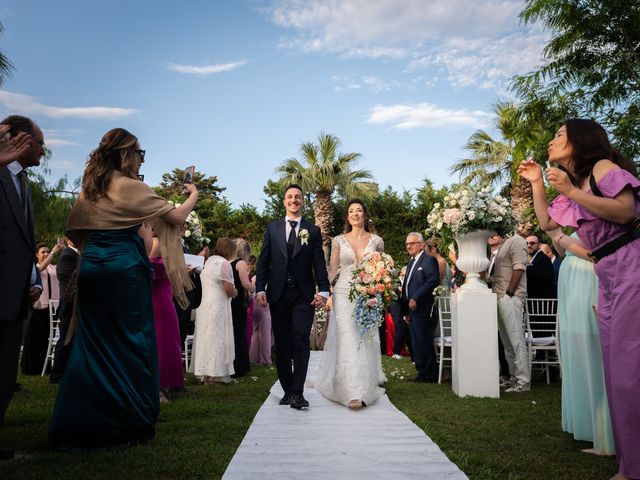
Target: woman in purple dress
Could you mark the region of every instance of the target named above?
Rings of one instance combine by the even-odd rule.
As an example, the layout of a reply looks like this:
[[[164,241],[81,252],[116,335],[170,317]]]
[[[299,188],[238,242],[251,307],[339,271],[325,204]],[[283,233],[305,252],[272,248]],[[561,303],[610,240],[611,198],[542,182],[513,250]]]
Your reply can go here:
[[[536,215],[542,228],[548,232],[563,226],[574,227],[582,244],[591,252],[599,282],[598,303],[598,317],[606,388],[610,410],[619,470],[614,479],[640,479],[640,359],[640,236],[634,218],[640,214],[640,181],[636,178],[634,165],[619,154],[610,144],[605,130],[593,120],[570,119],[560,128],[548,148],[549,161],[559,165],[545,170],[548,181],[561,194],[549,205],[545,197],[544,182],[540,166],[532,161],[524,161],[519,168],[520,175],[531,182]],[[558,229],[555,240],[564,248],[570,249],[574,240],[564,234]]]
[[[173,301],[173,294],[170,282],[167,275],[161,254],[158,239],[154,236],[152,249],[149,256],[154,269],[152,289],[152,295],[160,375],[160,402],[168,402],[165,392],[172,390],[183,390],[185,386],[182,364],[182,353],[178,318]]]

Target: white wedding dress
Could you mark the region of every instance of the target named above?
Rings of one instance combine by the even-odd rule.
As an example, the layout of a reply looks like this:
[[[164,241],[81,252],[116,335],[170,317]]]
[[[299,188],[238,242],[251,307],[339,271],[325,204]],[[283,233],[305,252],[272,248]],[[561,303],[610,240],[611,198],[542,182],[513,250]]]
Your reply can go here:
[[[334,272],[339,264],[339,276],[334,286],[332,298],[332,309],[320,372],[315,387],[324,397],[348,406],[351,400],[360,400],[369,405],[384,394],[385,390],[379,386],[387,381],[382,369],[379,333],[376,328],[371,337],[367,332],[362,339],[352,317],[355,303],[349,300],[350,283],[356,264],[356,255],[343,235],[339,235],[333,239],[330,272]],[[378,236],[372,234],[363,253],[364,254],[384,250],[383,240]]]
[[[205,380],[224,383],[230,383],[230,377],[234,372],[233,364],[235,353],[231,307],[231,297],[227,296],[221,282],[234,283],[231,265],[227,260],[217,255],[212,255],[206,262],[200,277],[202,284],[202,303],[196,311],[196,320],[192,353],[191,372]]]

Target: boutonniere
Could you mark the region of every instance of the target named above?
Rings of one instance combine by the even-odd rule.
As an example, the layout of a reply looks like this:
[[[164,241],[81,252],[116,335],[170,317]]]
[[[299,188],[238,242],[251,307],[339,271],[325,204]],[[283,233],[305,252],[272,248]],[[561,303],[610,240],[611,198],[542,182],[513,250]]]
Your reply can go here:
[[[309,239],[309,233],[307,229],[300,229],[298,235],[299,240],[300,238],[301,245],[304,245],[308,243]]]

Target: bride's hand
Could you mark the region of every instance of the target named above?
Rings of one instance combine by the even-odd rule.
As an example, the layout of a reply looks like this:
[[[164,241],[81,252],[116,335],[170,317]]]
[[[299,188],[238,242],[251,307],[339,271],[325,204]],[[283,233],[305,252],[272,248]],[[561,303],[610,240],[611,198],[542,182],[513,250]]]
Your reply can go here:
[[[541,166],[537,164],[534,160],[527,159],[522,162],[518,167],[518,174],[530,182],[534,183],[542,180],[542,170]]]

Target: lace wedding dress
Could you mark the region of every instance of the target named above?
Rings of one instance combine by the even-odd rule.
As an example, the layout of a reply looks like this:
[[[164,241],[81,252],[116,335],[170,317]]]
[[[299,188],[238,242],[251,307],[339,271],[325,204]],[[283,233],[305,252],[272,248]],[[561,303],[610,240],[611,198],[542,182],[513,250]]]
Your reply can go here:
[[[349,300],[350,281],[357,262],[356,254],[344,236],[340,235],[333,239],[330,272],[335,272],[339,263],[338,278],[335,284],[332,297],[333,307],[328,329],[322,362],[316,388],[326,398],[348,406],[351,400],[360,400],[369,405],[384,394],[385,390],[379,386],[387,380],[382,370],[379,334],[377,328],[371,337],[367,332],[362,339],[352,317],[355,303]],[[363,253],[365,254],[383,250],[384,244],[380,237],[372,234]]]

